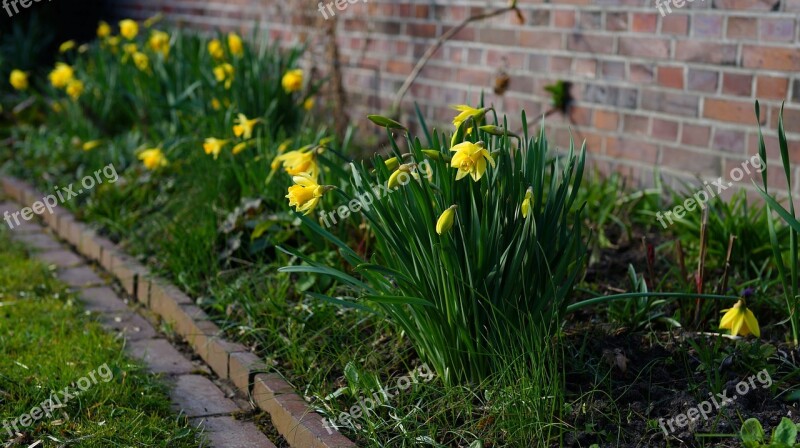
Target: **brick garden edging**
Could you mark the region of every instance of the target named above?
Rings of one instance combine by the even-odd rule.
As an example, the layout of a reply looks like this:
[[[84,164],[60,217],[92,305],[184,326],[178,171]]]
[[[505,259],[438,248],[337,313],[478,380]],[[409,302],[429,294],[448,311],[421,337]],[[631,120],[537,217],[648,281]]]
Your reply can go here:
[[[250,398],[262,410],[270,415],[274,426],[292,448],[349,448],[357,446],[338,432],[330,432],[324,425],[322,416],[311,409],[302,397],[295,392],[292,386],[275,373],[262,373],[268,370],[259,357],[249,351],[245,346],[225,340],[220,329],[203,310],[196,306],[191,298],[166,280],[151,274],[146,267],[122,251],[112,242],[77,220],[69,211],[57,205],[52,214],[44,213],[40,217],[53,232],[74,247],[78,253],[95,262],[119,281],[128,294],[166,322],[172,324],[175,332],[184,338],[197,355],[202,358],[219,378],[230,381],[238,391]],[[23,181],[4,176],[0,181],[2,188],[8,196],[26,207],[45,196]],[[69,268],[68,276],[74,276],[75,283],[91,283],[96,274],[86,267]],[[56,250],[61,247],[48,247],[46,241],[34,246]],[[214,426],[211,418],[206,425]]]

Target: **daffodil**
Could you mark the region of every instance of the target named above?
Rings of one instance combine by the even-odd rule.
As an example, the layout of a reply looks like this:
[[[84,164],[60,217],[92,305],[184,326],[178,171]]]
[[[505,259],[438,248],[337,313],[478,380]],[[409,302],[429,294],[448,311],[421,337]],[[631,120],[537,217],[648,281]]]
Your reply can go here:
[[[235,33],[229,33],[227,37],[228,43],[228,47],[232,55],[239,57],[243,55],[244,51],[243,41],[240,36]]]
[[[245,150],[249,146],[250,142],[245,141],[240,143],[236,145],[232,148],[232,155],[236,155]]]
[[[437,221],[436,226],[436,230],[437,234],[442,235],[451,229],[454,223],[455,217],[455,212],[458,207],[457,205],[453,205],[443,212]]]
[[[139,70],[144,72],[149,70],[149,59],[147,55],[141,52],[137,52],[133,54],[133,60],[135,65]]]
[[[485,109],[479,109],[471,107],[467,105],[453,105],[452,108],[460,112],[453,120],[453,125],[457,128],[465,121],[471,117],[477,122],[481,120],[486,112]]]
[[[284,141],[278,146],[278,153],[281,154],[285,153],[291,143],[291,140],[289,139]]]
[[[17,69],[11,71],[9,81],[13,88],[19,91],[23,91],[29,88],[29,84],[28,75],[27,73]]]
[[[312,97],[310,97],[305,100],[303,104],[303,108],[307,111],[308,111],[312,110],[315,104],[315,99]]]
[[[533,190],[530,186],[526,192],[524,199],[521,205],[521,212],[524,218],[526,218],[530,212],[532,193],[533,195]]]
[[[387,187],[391,189],[395,189],[402,185],[406,185],[409,181],[412,176],[418,179],[419,175],[412,171],[416,164],[404,164],[398,166],[397,170],[394,171],[389,178]]]
[[[84,143],[83,142],[82,149],[85,151],[90,151],[96,148],[101,145],[102,141],[100,140],[92,140]]]
[[[108,23],[104,21],[100,21],[98,25],[97,32],[97,37],[102,39],[106,38],[110,36],[112,31],[111,27]]]
[[[216,98],[213,98],[211,101],[211,106],[215,111],[219,111],[222,107],[222,103]]]
[[[234,78],[234,67],[228,63],[224,63],[214,68],[213,71],[215,77],[217,81],[221,83],[224,82],[225,89],[230,89]]]
[[[104,42],[109,48],[112,53],[115,54],[118,52],[118,48],[121,42],[121,40],[119,36],[112,36],[107,38]]]
[[[66,87],[66,92],[72,100],[77,101],[84,91],[84,87],[85,87],[83,82],[79,80],[72,80]]]
[[[154,170],[168,165],[168,162],[162,151],[158,147],[153,149],[148,149],[141,152],[138,155],[139,160],[141,160],[146,168],[150,170]]]
[[[238,114],[237,123],[233,127],[233,131],[236,137],[242,137],[246,140],[252,138],[253,130],[256,124],[263,120],[259,118],[250,120],[243,114]]]
[[[60,89],[65,87],[73,80],[74,76],[74,71],[71,66],[64,63],[58,62],[54,70],[50,72],[49,77],[51,84],[56,88]]]
[[[59,53],[65,53],[75,48],[77,43],[73,40],[69,40],[67,41],[62,43],[59,47]]]
[[[295,70],[290,70],[285,73],[282,79],[282,85],[284,89],[287,93],[295,92],[301,89],[303,84],[304,74],[302,70],[298,69],[293,69]]]
[[[458,169],[456,180],[459,180],[470,174],[474,181],[478,181],[482,177],[486,170],[486,160],[495,168],[495,163],[488,151],[484,148],[482,143],[463,142],[449,149],[457,153],[451,158],[451,167]]]
[[[752,311],[746,305],[745,300],[739,300],[732,308],[722,311],[724,314],[720,322],[720,329],[729,329],[731,335],[740,335],[745,336],[751,333],[757,337],[760,337],[760,330],[759,325]]]
[[[206,154],[213,154],[214,159],[216,160],[224,146],[228,145],[228,140],[222,140],[214,138],[207,138],[204,143],[203,147]]]
[[[149,39],[148,44],[151,49],[155,52],[162,54],[165,59],[169,56],[170,48],[170,37],[168,33],[161,31],[157,30],[153,30]]]
[[[133,20],[127,19],[119,22],[120,34],[128,40],[132,40],[138,35],[139,29],[138,23]]]
[[[273,160],[272,169],[275,170],[282,165],[287,174],[294,176],[304,173],[309,174],[311,178],[316,179],[319,173],[319,168],[316,161],[316,152],[312,150],[304,150],[300,150],[290,151],[284,154],[279,155]]]
[[[289,206],[294,207],[297,213],[303,212],[306,215],[310,214],[315,208],[326,191],[330,190],[332,187],[318,185],[315,178],[307,174],[301,174],[293,177],[295,185],[288,187],[288,193],[285,197],[289,199]]]
[[[224,49],[222,43],[217,39],[212,39],[208,44],[207,48],[210,55],[216,60],[220,60],[224,58]]]
[[[125,44],[123,47],[123,51],[127,56],[131,56],[136,53],[138,52],[138,47],[137,45],[133,43],[128,43],[130,44]]]

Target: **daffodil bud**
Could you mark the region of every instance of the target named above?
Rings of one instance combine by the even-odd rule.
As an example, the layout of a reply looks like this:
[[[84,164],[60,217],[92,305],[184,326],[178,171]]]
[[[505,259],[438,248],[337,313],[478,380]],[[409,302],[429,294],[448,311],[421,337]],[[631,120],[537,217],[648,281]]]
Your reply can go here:
[[[442,235],[451,229],[454,223],[455,217],[455,212],[458,207],[457,205],[453,205],[443,212],[437,221],[436,226],[436,230],[437,234]]]
[[[526,192],[524,199],[521,205],[521,212],[524,218],[528,218],[527,217],[530,211],[531,201],[533,191],[532,187],[529,187]]]
[[[410,179],[410,174],[415,164],[403,164],[398,167],[396,171],[393,172],[389,179],[388,184],[388,188],[392,189],[397,188],[401,185],[407,184]],[[404,174],[406,177],[402,177]]]

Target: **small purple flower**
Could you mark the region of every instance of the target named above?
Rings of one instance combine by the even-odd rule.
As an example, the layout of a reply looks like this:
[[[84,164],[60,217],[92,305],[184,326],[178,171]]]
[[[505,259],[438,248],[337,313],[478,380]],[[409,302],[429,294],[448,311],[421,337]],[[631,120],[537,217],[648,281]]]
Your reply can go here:
[[[753,295],[755,292],[753,288],[752,287],[748,287],[741,292],[741,296],[746,300],[753,296]]]

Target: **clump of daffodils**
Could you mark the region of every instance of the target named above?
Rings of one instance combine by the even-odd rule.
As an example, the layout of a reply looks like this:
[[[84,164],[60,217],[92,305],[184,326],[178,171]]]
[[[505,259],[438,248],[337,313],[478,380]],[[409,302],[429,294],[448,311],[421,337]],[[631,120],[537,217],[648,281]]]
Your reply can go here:
[[[160,148],[153,148],[142,151],[138,155],[138,159],[142,162],[146,169],[151,170],[155,170],[167,166],[168,162],[163,152]]]

